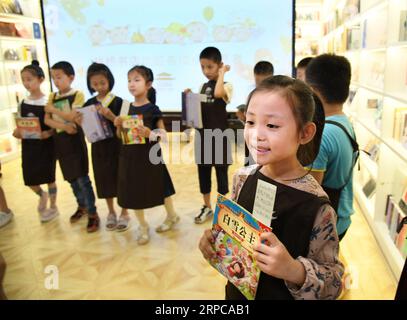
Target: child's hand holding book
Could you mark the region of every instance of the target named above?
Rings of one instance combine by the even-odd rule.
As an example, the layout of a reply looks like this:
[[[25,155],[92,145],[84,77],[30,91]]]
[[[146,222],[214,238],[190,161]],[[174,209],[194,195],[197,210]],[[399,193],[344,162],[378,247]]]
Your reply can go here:
[[[13,132],[13,136],[18,139],[22,139],[22,136],[20,131],[17,127]]]
[[[282,279],[291,283],[293,283],[301,287],[304,284],[306,275],[305,273],[305,269],[302,263],[292,257],[285,247],[280,241],[275,234],[270,232],[260,234],[260,242],[253,246],[254,252],[253,256],[254,256],[261,271],[276,278]]]
[[[199,243],[199,248],[203,255],[206,260],[207,258],[207,260],[216,258],[216,253],[214,250],[213,244],[216,242],[212,233],[212,229],[207,229],[202,236]]]

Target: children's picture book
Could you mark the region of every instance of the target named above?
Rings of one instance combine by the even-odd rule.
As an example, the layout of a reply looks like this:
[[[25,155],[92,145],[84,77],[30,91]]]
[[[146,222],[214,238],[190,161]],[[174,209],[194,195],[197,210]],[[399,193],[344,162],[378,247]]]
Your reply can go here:
[[[22,135],[22,139],[41,139],[41,126],[40,121],[38,117],[18,117],[14,120],[16,121],[16,125],[19,130],[20,134]]]
[[[68,99],[63,99],[54,102],[54,107],[61,111],[65,113],[67,113],[71,112],[71,109],[70,104]],[[55,114],[52,114],[52,119],[65,124],[66,123],[68,123],[69,122],[65,120],[59,116]],[[61,132],[64,130],[58,129],[57,128],[57,132]]]
[[[81,113],[83,117],[82,120],[82,128],[88,141],[92,143],[103,140],[113,137],[113,133],[110,126],[108,122],[98,111],[96,105],[92,105],[77,109],[77,111]]]
[[[142,126],[143,124],[143,116],[139,114],[140,115],[133,115],[121,116],[121,117],[123,121],[122,125],[121,136],[123,144],[127,145],[138,144],[144,144],[146,143],[146,139],[139,134],[138,126]]]
[[[407,218],[404,214],[399,214],[398,217],[398,222],[397,233],[395,241],[396,246],[400,252],[404,259],[407,257],[407,248],[406,244],[407,234]]]
[[[189,127],[198,128],[203,128],[202,119],[201,102],[207,99],[205,95],[188,92],[189,93],[182,92],[182,124]]]
[[[260,274],[260,270],[255,259],[253,257],[253,251],[252,246],[258,243],[260,234],[264,232],[270,232],[271,228],[267,227],[257,220],[246,210],[233,201],[218,193],[216,207],[214,215],[212,230],[215,239],[214,248],[217,257],[209,259],[209,263],[239,289],[240,291],[247,299],[251,300],[255,299]]]
[[[400,22],[399,41],[407,41],[407,10],[402,10],[400,13]]]

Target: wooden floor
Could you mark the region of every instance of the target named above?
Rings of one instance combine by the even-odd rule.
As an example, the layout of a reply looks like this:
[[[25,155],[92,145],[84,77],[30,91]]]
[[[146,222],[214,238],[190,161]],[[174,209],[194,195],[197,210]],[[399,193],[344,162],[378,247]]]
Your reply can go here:
[[[145,211],[152,228],[150,243],[144,246],[138,246],[135,238],[136,220],[132,214],[132,228],[123,233],[105,231],[104,227],[107,211],[106,204],[101,200],[97,201],[98,211],[102,219],[103,226],[100,231],[94,234],[85,233],[86,221],[81,221],[73,225],[69,224],[69,217],[76,210],[75,200],[68,183],[63,181],[59,169],[57,174],[58,192],[58,203],[61,214],[57,219],[46,224],[40,224],[36,209],[38,197],[23,185],[20,159],[3,164],[3,176],[1,182],[6,194],[10,208],[15,212],[15,218],[11,223],[0,230],[0,251],[4,256],[8,266],[4,282],[5,291],[9,299],[223,299],[225,281],[202,257],[198,247],[198,241],[204,229],[210,227],[210,221],[203,225],[193,224],[193,217],[200,208],[202,202],[199,191],[196,167],[192,164],[168,165],[177,192],[174,197],[175,209],[182,218],[176,229],[165,234],[156,234],[153,229],[166,217],[163,206]],[[352,289],[345,294],[344,299],[393,299],[396,288],[396,282],[362,214],[357,212],[354,216],[352,225],[342,244],[342,253],[355,277]],[[58,290],[45,289],[49,278],[47,266],[56,266],[59,276]],[[238,166],[237,164],[230,167],[230,177]],[[216,181],[212,187],[216,191]]]

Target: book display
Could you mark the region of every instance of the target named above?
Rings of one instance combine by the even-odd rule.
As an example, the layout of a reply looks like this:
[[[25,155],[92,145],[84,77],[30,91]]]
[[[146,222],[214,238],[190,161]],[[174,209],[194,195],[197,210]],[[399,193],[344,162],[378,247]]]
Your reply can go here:
[[[297,65],[300,60],[306,57],[318,55],[320,53],[319,42],[322,35],[321,10],[321,1],[299,1],[296,3],[295,36],[295,64]]]
[[[352,120],[360,148],[367,152],[361,152],[360,170],[354,170],[354,195],[372,230],[396,278],[399,277],[406,255],[406,222],[402,199],[407,186],[407,55],[406,20],[407,2],[394,0],[353,0],[341,1],[322,1],[323,30],[324,36],[320,43],[321,52],[327,52],[346,56],[352,64],[352,77],[350,94],[345,110]]]
[[[45,94],[50,93],[50,85],[48,73],[48,66],[41,11],[40,1],[32,0],[8,0],[6,1],[1,1],[0,8],[0,101],[2,102],[0,108],[0,144],[5,147],[0,147],[0,160],[5,161],[15,158],[18,154],[19,141],[12,137],[12,133],[15,127],[15,123],[13,115],[17,110],[18,105],[26,95],[26,91],[21,81],[20,71],[25,66],[29,64],[34,60],[38,60],[45,73],[46,78],[42,85],[42,89]]]

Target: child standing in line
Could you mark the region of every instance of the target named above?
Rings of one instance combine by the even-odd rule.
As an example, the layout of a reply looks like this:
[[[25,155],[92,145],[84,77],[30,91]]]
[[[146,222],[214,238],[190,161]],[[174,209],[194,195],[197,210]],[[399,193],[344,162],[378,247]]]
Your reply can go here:
[[[74,109],[82,107],[84,100],[84,96],[82,92],[72,89],[71,86],[75,76],[74,70],[70,62],[62,61],[53,65],[51,69],[51,76],[54,83],[58,90],[58,93],[51,93],[45,110],[47,113],[45,117],[45,123],[49,126],[56,129],[57,133],[54,138],[56,156],[59,162],[63,176],[70,184],[77,201],[78,207],[76,211],[70,218],[71,223],[77,222],[82,216],[88,214],[88,218],[87,231],[90,233],[99,230],[99,217],[96,210],[95,201],[95,197],[90,179],[88,175],[88,157],[87,148],[82,129],[76,125],[74,121],[77,115]]]
[[[270,208],[270,216],[272,232],[261,234],[259,243],[253,246],[255,258],[261,272],[255,299],[336,299],[341,291],[341,276],[343,272],[343,266],[338,259],[339,242],[336,227],[336,215],[328,200],[327,195],[309,172],[305,170],[299,159],[303,153],[315,151],[313,144],[316,127],[312,120],[314,116],[314,102],[311,89],[303,82],[284,76],[274,76],[263,81],[248,97],[248,105],[244,137],[257,164],[239,170],[234,176],[232,199],[251,213],[257,200],[256,193],[258,183],[275,199],[274,208]],[[205,258],[214,257],[215,253],[212,246],[214,242],[211,230],[206,230],[201,239],[199,247]],[[230,281],[226,287],[226,299],[246,299]]]
[[[215,167],[218,187],[218,193],[225,194],[229,193],[228,182],[228,166],[232,163],[230,142],[223,132],[228,128],[227,119],[226,105],[230,102],[232,94],[232,84],[224,82],[224,76],[226,72],[230,70],[230,66],[223,64],[221,53],[216,47],[207,47],[201,52],[199,57],[202,71],[205,76],[209,81],[203,84],[199,93],[206,95],[206,101],[201,103],[203,129],[196,129],[195,146],[195,158],[198,168],[200,191],[203,196],[204,205],[194,219],[195,223],[200,224],[210,219],[213,214],[210,198],[211,192],[211,177],[212,167]],[[217,135],[222,135],[221,140],[215,138]],[[186,93],[191,89],[185,89]]]
[[[311,57],[306,57],[299,61],[296,68],[296,78],[301,80],[304,81],[305,81],[306,77],[306,68],[313,58]]]
[[[123,208],[134,209],[139,223],[137,234],[137,240],[140,245],[148,243],[150,238],[148,224],[145,220],[144,209],[164,204],[167,216],[163,223],[156,228],[156,232],[164,232],[172,229],[175,224],[179,222],[179,216],[175,213],[171,197],[175,192],[168,170],[163,162],[158,140],[165,137],[165,129],[160,109],[155,104],[155,90],[151,87],[154,79],[151,69],[144,66],[136,66],[128,71],[128,87],[130,92],[136,100],[126,108],[122,106],[121,115],[132,115],[139,114],[143,116],[143,126],[138,127],[139,134],[147,139],[145,144],[122,145],[120,151],[118,181],[118,203]],[[117,135],[120,136],[122,127],[122,119],[118,116],[115,121],[117,128]],[[151,149],[154,148],[159,159],[151,159]],[[160,133],[156,133],[156,129],[160,129]]]
[[[113,137],[92,143],[91,151],[92,153],[92,160],[96,189],[98,198],[106,199],[107,204],[109,211],[106,224],[106,229],[110,231],[112,230],[123,231],[127,229],[128,225],[127,210],[122,208],[121,216],[118,221],[114,207],[114,198],[117,197],[117,186],[118,164],[120,145],[120,140],[114,135]],[[115,117],[119,115],[124,102],[122,98],[116,96],[111,92],[114,85],[114,77],[110,70],[106,65],[98,63],[92,63],[88,69],[87,74],[87,86],[91,94],[97,93],[97,95],[88,100],[84,105],[84,107],[92,105],[96,105],[99,113],[106,118],[113,133],[115,133],[116,129],[113,124]],[[82,122],[79,116],[78,123]]]
[[[47,100],[40,87],[45,77],[44,73],[38,62],[34,60],[31,64],[24,67],[21,72],[22,81],[24,86],[30,94],[27,98],[22,101],[18,109],[18,117],[35,117],[39,118],[42,132],[40,140],[32,139],[22,139],[22,135],[17,127],[14,131],[13,136],[22,140],[22,165],[24,184],[30,187],[39,197],[39,202],[37,207],[40,217],[40,222],[47,222],[55,218],[59,213],[58,209],[56,205],[57,189],[55,178],[56,161],[53,137],[55,131],[44,123],[45,112],[44,110]],[[48,184],[48,193],[41,188],[41,184]],[[50,198],[50,208],[47,209],[48,198]]]

